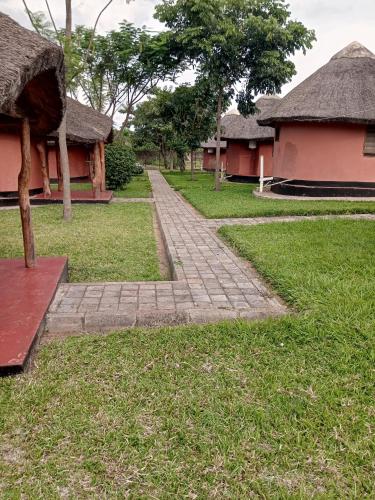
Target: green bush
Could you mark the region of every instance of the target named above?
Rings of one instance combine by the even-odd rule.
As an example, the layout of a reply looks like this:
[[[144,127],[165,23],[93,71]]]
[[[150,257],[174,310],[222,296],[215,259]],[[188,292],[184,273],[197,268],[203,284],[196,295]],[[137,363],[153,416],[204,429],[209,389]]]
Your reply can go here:
[[[140,163],[136,163],[134,166],[132,173],[134,175],[140,175],[144,173],[144,169],[142,165]]]
[[[136,162],[136,159],[133,150],[129,146],[118,143],[114,143],[106,146],[105,150],[106,172],[106,185],[108,189],[115,190],[119,189],[129,182],[133,174]]]

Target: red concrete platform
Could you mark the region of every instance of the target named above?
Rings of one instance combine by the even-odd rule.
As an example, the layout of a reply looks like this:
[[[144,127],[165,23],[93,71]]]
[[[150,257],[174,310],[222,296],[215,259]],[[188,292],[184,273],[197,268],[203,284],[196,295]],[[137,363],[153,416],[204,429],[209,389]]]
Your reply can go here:
[[[15,373],[22,371],[27,363],[32,348],[43,328],[44,319],[50,304],[54,297],[59,282],[67,280],[67,257],[46,257],[37,259],[37,266],[33,269],[25,269],[23,259],[0,259],[0,275],[1,279],[0,294],[0,374]]]
[[[113,191],[105,191],[100,193],[98,197],[94,197],[92,191],[71,191],[71,199],[72,203],[109,203],[113,196]],[[52,191],[51,197],[45,197],[44,194],[40,194],[30,197],[31,204],[48,204],[63,203],[63,191]]]

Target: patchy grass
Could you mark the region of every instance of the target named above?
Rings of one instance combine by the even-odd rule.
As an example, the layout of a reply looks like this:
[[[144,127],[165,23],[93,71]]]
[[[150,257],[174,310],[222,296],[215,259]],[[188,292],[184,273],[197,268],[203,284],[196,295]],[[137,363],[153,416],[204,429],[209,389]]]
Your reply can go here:
[[[261,226],[248,228],[226,228],[220,232],[263,272],[283,296],[293,304],[298,314],[260,322],[228,322],[212,326],[195,326],[153,330],[122,331],[108,336],[81,337],[55,342],[43,348],[37,359],[37,368],[27,375],[0,381],[0,496],[6,498],[120,498],[129,496],[133,498],[374,498],[374,426],[375,238],[374,223],[363,221],[326,221]]]
[[[205,216],[209,218],[242,217],[274,216],[283,215],[308,215],[333,214],[375,213],[375,202],[347,201],[302,201],[261,199],[254,197],[252,193],[258,185],[254,184],[224,182],[221,192],[214,192],[213,187],[214,181],[212,173],[196,173],[196,181],[191,181],[189,172],[182,173],[164,171],[164,175],[169,183],[177,190],[198,210]]]
[[[130,182],[130,183],[125,186],[122,190],[119,190],[114,193],[114,196],[118,197],[129,198],[150,198],[152,191],[151,184],[149,180],[147,172],[143,174],[138,176],[134,176]]]
[[[74,205],[73,210],[73,219],[71,223],[65,223],[62,219],[62,206],[54,206],[33,208],[33,217],[37,254],[42,256],[49,255],[67,255],[69,259],[70,282],[101,281],[155,280],[160,279],[159,268],[153,228],[152,208],[144,204],[128,206],[117,204],[110,205]],[[22,257],[22,242],[19,213],[12,211],[0,211],[1,240],[0,258]]]
[[[92,189],[92,184],[89,182],[72,182],[71,185],[71,191],[91,191]],[[53,191],[57,191],[58,189],[58,185],[54,183],[52,184],[51,185],[51,190]]]

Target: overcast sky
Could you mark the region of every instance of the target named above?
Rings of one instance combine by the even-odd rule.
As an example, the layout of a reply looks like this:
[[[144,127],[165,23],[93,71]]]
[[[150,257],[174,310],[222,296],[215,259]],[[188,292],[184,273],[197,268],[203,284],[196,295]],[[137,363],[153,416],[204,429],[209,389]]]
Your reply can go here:
[[[305,55],[297,53],[293,59],[296,65],[297,73],[292,82],[286,85],[283,90],[283,95],[317,69],[324,64],[337,52],[352,41],[359,41],[375,53],[375,0],[289,0],[290,8],[293,18],[303,22],[309,28],[315,29],[317,38],[313,48]],[[133,0],[130,4],[126,4],[125,0],[115,0],[100,20],[99,31],[104,32],[115,28],[120,21],[125,19],[139,26],[146,26],[151,29],[160,30],[161,26],[153,17],[153,9],[158,0]],[[104,0],[72,0],[74,24],[92,25],[97,13],[104,4]],[[8,14],[26,27],[30,26],[21,0],[0,0],[0,10]],[[50,4],[54,13],[58,25],[64,25],[64,0],[50,0]],[[44,10],[45,4],[44,0],[27,0],[31,11]],[[187,74],[184,78],[191,79],[191,75]]]

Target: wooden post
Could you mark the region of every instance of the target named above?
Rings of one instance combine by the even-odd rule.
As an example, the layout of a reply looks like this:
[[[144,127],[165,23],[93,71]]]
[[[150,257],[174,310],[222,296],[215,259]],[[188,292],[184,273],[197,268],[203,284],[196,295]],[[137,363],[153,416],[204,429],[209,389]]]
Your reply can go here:
[[[51,193],[49,177],[48,168],[48,155],[47,150],[46,141],[41,141],[37,143],[36,147],[39,154],[41,170],[43,182],[43,192],[45,197],[50,197]]]
[[[105,160],[105,149],[104,140],[99,143],[100,150],[101,168],[101,191],[104,192],[106,191],[106,179]]]
[[[60,157],[60,152],[59,143],[57,139],[55,142],[56,167],[57,176],[58,184],[58,190],[59,192],[63,191],[63,182],[61,170]]]
[[[27,268],[31,268],[35,267],[35,253],[34,240],[31,217],[31,212],[29,196],[29,189],[31,165],[30,127],[28,118],[22,118],[21,135],[21,156],[22,160],[21,167],[18,178],[18,189],[20,212],[21,216],[24,250],[25,265]]]
[[[61,122],[59,129],[59,138],[60,160],[61,169],[63,181],[63,217],[65,221],[70,221],[72,217],[71,194],[70,180],[69,161],[66,139],[66,119],[67,115],[65,111],[64,117]]]
[[[102,179],[101,174],[101,162],[100,147],[98,142],[96,142],[94,148],[94,169],[95,175],[93,181],[93,185],[94,197],[96,198],[100,196],[101,182]]]

